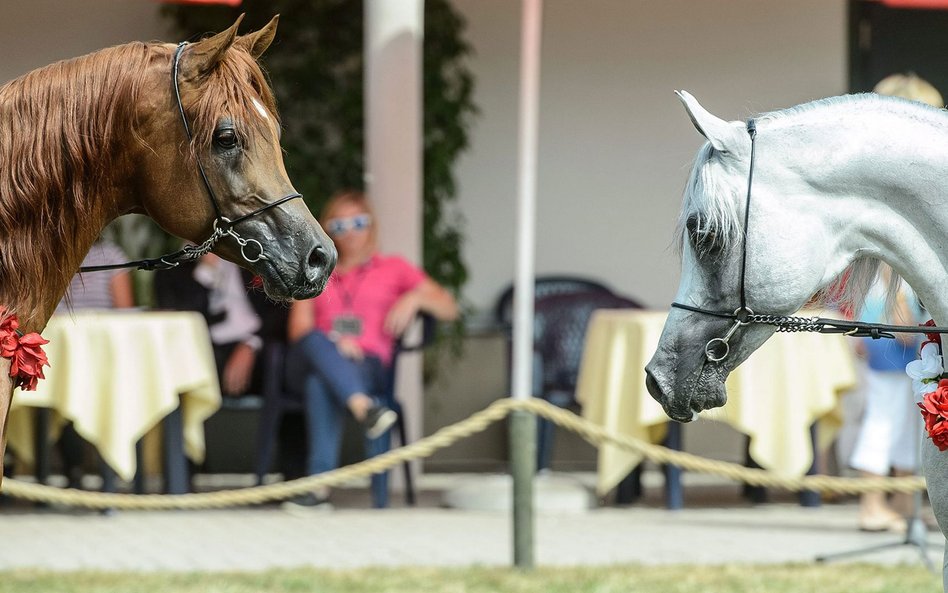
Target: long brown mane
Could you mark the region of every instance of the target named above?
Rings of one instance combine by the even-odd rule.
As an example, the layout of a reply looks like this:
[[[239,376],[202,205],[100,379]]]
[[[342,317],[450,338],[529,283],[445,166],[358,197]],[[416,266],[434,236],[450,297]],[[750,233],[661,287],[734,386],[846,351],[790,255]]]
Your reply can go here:
[[[109,180],[110,161],[119,138],[131,130],[132,108],[142,85],[149,49],[146,44],[132,43],[54,64],[33,71],[0,87],[0,305],[29,318],[37,314],[45,295],[64,289],[85,253],[76,253],[74,235],[89,231],[84,226],[101,225],[104,205],[96,196]]]
[[[43,318],[41,310],[51,294],[61,296],[85,254],[85,249],[116,207],[103,199],[112,184],[112,167],[123,147],[136,140],[135,107],[145,89],[148,63],[158,55],[168,57],[168,77],[159,81],[170,89],[171,46],[136,42],[103,50],[35,70],[0,87],[0,306],[25,318]],[[264,120],[250,101],[257,96],[272,116],[277,117],[273,95],[262,71],[248,52],[233,46],[186,105],[195,133],[192,154],[209,145],[216,120],[226,114],[234,119],[238,132],[246,142],[249,137],[247,126],[261,126]],[[75,237],[87,237],[89,241],[77,241]]]

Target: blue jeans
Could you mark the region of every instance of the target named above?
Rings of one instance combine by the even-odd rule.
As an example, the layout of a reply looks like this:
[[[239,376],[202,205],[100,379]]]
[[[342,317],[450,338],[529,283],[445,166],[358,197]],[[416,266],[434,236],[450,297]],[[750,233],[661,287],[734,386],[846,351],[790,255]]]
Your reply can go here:
[[[333,342],[321,331],[313,331],[290,347],[287,362],[287,381],[293,391],[303,394],[308,439],[307,472],[312,475],[338,468],[342,433],[348,412],[347,401],[354,393],[378,394],[384,391],[388,374],[387,369],[378,357],[368,355],[361,361],[355,361],[342,356]]]

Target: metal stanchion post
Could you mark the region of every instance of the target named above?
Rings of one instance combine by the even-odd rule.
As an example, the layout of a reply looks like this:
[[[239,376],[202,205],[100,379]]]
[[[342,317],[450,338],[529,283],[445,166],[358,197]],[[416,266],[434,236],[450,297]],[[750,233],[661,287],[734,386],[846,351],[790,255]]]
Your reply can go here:
[[[534,520],[533,515],[534,477],[536,470],[536,431],[537,421],[533,414],[522,410],[514,410],[510,416],[509,423],[511,439],[511,466],[513,482],[513,546],[515,567],[529,569],[534,567]]]
[[[935,572],[935,567],[928,555],[927,529],[921,517],[922,497],[922,490],[917,490],[913,493],[911,514],[907,519],[907,527],[905,537],[902,541],[885,543],[858,549],[817,556],[815,560],[820,563],[908,545],[916,547],[924,564],[929,571]],[[920,430],[922,423],[919,416],[913,424],[915,435],[916,445],[918,449],[917,463],[920,467],[921,457],[921,437]]]
[[[520,95],[518,141],[518,233],[517,266],[514,299],[514,313],[512,398],[525,401],[532,396],[534,275],[537,139],[542,0],[523,0]],[[530,568],[534,565],[533,534],[533,484],[536,461],[536,420],[532,414],[517,410],[511,417],[510,453],[513,490],[514,565],[520,568]]]

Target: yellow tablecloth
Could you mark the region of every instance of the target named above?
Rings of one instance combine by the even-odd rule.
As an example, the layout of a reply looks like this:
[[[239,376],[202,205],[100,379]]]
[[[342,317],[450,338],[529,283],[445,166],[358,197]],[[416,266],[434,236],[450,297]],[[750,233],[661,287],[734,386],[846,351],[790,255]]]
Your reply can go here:
[[[63,418],[72,421],[78,433],[97,448],[104,460],[124,479],[131,479],[136,471],[135,443],[181,402],[185,450],[190,459],[200,462],[205,456],[203,421],[219,408],[221,397],[208,330],[202,315],[185,312],[116,312],[78,312],[53,316],[41,335],[50,341],[45,347],[50,363],[35,392],[15,392],[8,422],[8,446],[27,463],[33,460],[33,432],[32,409],[38,407],[50,408]]]
[[[702,417],[724,422],[750,437],[750,454],[761,467],[787,475],[802,475],[811,467],[813,456],[809,426],[820,420],[820,442],[827,444],[841,424],[838,408],[838,396],[857,382],[855,362],[851,347],[843,336],[808,333],[781,333],[775,335],[731,374],[727,382],[728,403],[722,408],[703,412]],[[616,310],[600,310],[595,313],[588,326],[578,383],[577,399],[582,405],[584,417],[612,431],[658,443],[664,436],[668,417],[646,390],[644,368],[656,349],[668,312]],[[599,451],[597,489],[602,495],[615,487],[642,459],[639,455],[605,444]]]

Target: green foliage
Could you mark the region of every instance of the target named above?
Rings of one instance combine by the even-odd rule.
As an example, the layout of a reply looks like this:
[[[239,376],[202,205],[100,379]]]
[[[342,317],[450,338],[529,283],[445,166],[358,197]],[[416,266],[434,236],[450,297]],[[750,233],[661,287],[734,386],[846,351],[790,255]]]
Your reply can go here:
[[[178,593],[361,593],[653,593],[794,593],[809,592],[832,593],[935,593],[941,590],[941,578],[918,565],[886,566],[863,564],[824,565],[811,563],[791,565],[669,565],[663,566],[617,565],[570,567],[539,567],[528,571],[502,567],[434,568],[362,568],[355,570],[283,569],[252,573],[136,573],[7,571],[0,583],[0,593],[156,593],[170,591]]]
[[[317,213],[327,198],[338,189],[363,187],[364,155],[363,69],[364,65],[363,0],[275,0],[264,2],[249,0],[236,9],[220,6],[168,5],[162,10],[175,24],[182,39],[193,39],[228,28],[242,11],[245,15],[241,31],[260,29],[278,12],[281,16],[276,40],[262,58],[277,97],[284,129],[282,143],[286,151],[285,160],[290,177],[313,211]],[[429,275],[458,296],[469,275],[462,256],[464,238],[461,218],[456,209],[456,186],[453,168],[460,153],[468,147],[468,130],[477,111],[472,99],[474,80],[465,62],[473,50],[462,37],[466,23],[447,0],[425,0],[423,95],[424,107],[423,138],[424,181],[423,186],[423,265]],[[459,321],[451,331],[453,351],[458,352],[464,325]]]
[[[195,38],[230,26],[241,11],[246,13],[241,30],[258,29],[276,13],[282,14],[276,41],[262,57],[278,100],[284,129],[283,142],[287,167],[292,180],[316,213],[327,198],[338,189],[361,187],[364,173],[363,52],[363,2],[359,0],[277,0],[270,2],[247,2],[237,9],[218,6],[168,6],[163,10],[173,19],[183,38]],[[424,83],[424,266],[431,276],[457,293],[466,281],[467,271],[461,257],[463,238],[460,219],[451,207],[457,194],[452,165],[468,144],[468,129],[477,110],[473,103],[473,77],[463,61],[473,51],[461,36],[465,23],[446,0],[427,0],[425,4]]]

